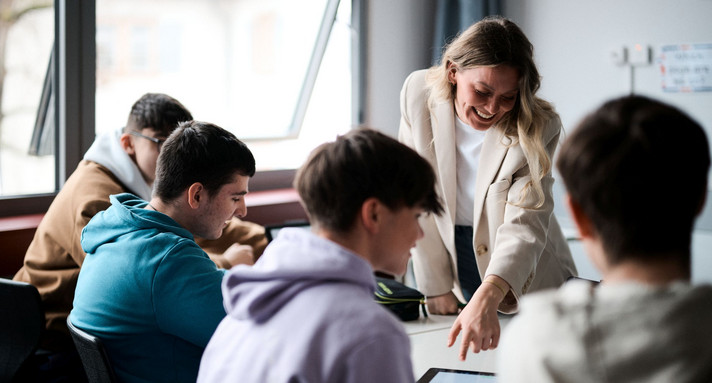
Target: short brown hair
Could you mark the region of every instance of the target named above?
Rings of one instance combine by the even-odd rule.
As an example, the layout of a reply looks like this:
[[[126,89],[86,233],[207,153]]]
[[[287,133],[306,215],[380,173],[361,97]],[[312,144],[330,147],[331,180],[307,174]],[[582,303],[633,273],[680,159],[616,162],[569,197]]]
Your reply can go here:
[[[146,93],[133,104],[128,119],[126,128],[124,132],[128,133],[127,129],[139,131],[148,128],[152,129],[159,134],[167,137],[181,122],[192,120],[193,118],[187,108],[174,98],[168,95],[160,93]]]
[[[171,201],[176,198],[193,183],[198,182],[202,183],[210,196],[214,195],[224,185],[231,182],[236,173],[240,175],[251,177],[255,174],[255,159],[247,146],[230,132],[213,124],[197,121],[188,121],[180,124],[167,139],[162,148],[157,161],[154,195],[165,201]]]
[[[443,209],[435,190],[436,176],[430,164],[415,151],[384,134],[371,129],[362,128],[353,130],[331,142],[323,144],[314,150],[304,165],[298,170],[294,183],[310,219],[321,227],[338,232],[345,232],[352,228],[362,204],[366,199],[374,197],[391,209],[406,207],[422,206],[427,212],[440,214]]]
[[[709,144],[704,129],[678,108],[641,96],[627,96],[607,102],[583,120],[563,144],[556,164],[572,201],[579,205],[600,237],[610,261],[615,264],[627,258],[649,258],[666,256],[672,253],[689,255],[691,238],[694,222],[705,201],[710,160]]]

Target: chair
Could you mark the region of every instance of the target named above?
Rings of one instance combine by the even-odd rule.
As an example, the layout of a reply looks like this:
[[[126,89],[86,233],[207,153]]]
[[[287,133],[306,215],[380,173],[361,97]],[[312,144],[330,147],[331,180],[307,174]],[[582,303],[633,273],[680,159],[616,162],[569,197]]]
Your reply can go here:
[[[85,372],[90,383],[107,383],[118,382],[107,355],[103,344],[100,339],[80,329],[73,325],[69,316],[67,319],[67,325],[81,359]]]
[[[0,381],[7,382],[17,378],[18,373],[24,365],[28,364],[31,357],[38,348],[40,340],[45,324],[45,318],[40,296],[35,286],[27,283],[0,278]]]

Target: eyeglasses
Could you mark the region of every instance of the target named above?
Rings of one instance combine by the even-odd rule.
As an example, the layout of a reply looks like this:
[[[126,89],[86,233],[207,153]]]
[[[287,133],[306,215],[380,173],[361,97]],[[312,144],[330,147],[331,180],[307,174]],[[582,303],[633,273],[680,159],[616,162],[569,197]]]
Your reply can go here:
[[[128,133],[134,136],[143,138],[153,142],[156,144],[159,151],[161,150],[162,146],[166,140],[167,139],[160,139],[153,137],[147,136],[135,131],[131,131]]]

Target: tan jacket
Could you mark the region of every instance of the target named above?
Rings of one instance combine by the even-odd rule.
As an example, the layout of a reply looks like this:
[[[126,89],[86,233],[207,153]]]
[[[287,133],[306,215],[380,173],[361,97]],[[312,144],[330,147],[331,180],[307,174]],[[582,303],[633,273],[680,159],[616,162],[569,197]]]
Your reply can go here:
[[[37,287],[42,298],[47,324],[47,332],[43,346],[49,349],[62,348],[67,339],[66,319],[73,306],[74,292],[80,268],[85,257],[80,241],[82,229],[97,212],[107,209],[110,205],[108,195],[129,192],[108,169],[94,162],[84,160],[78,166],[53,201],[40,224],[26,253],[23,267],[14,275],[14,280],[27,282]],[[267,244],[262,225],[241,221],[235,218],[225,229],[221,239],[210,241],[196,238],[196,242],[207,252],[219,267],[229,268],[230,264],[221,255],[232,243],[236,242],[253,246],[256,257],[261,254]]]
[[[473,246],[481,279],[490,274],[498,275],[512,286],[508,298],[499,307],[500,311],[510,313],[517,312],[519,297],[528,292],[561,285],[569,276],[577,274],[567,243],[553,212],[552,187],[554,180],[550,172],[541,181],[547,198],[543,206],[536,210],[520,208],[510,204],[519,201],[521,191],[531,180],[526,158],[518,145],[509,146],[513,141],[494,128],[486,132],[478,169],[474,200]],[[425,237],[418,242],[413,252],[414,271],[418,288],[427,296],[437,296],[452,290],[459,294],[454,233],[457,188],[455,116],[453,103],[445,102],[428,108],[428,93],[425,83],[425,70],[413,72],[406,80],[402,88],[400,102],[401,116],[399,139],[417,151],[432,164],[438,176],[438,192],[445,205],[445,212],[439,217],[431,215],[422,220]],[[560,120],[556,118],[550,121],[544,134],[546,149],[552,157],[558,142],[561,126]]]

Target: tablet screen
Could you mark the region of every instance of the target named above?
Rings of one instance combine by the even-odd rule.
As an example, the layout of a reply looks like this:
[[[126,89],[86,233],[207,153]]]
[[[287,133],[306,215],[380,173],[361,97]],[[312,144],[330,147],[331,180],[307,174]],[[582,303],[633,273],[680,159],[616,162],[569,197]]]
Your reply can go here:
[[[471,371],[437,368],[430,368],[416,383],[491,383],[496,382],[495,374],[487,372]]]
[[[277,237],[279,231],[284,228],[291,227],[296,227],[305,229],[310,230],[310,223],[306,221],[299,221],[297,222],[293,222],[280,224],[270,225],[265,226],[265,234],[268,242],[270,242]]]

